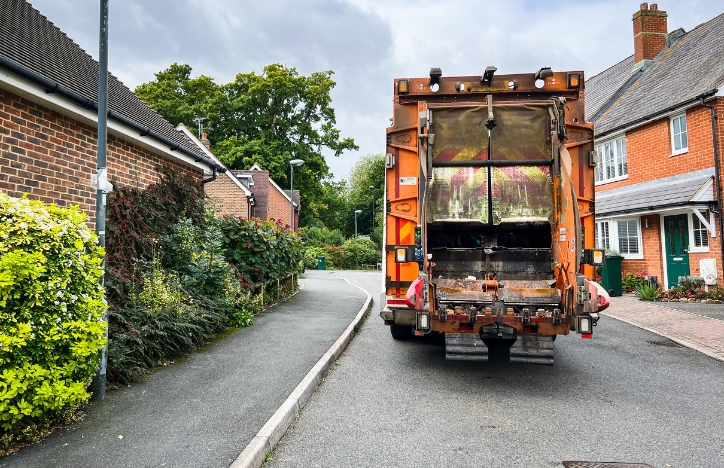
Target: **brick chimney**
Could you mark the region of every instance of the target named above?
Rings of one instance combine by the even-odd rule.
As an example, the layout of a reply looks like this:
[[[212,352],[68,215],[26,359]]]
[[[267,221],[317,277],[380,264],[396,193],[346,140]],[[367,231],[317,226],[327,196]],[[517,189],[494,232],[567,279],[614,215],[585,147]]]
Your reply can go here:
[[[655,57],[663,50],[667,47],[668,34],[667,17],[667,12],[658,10],[658,4],[641,3],[639,12],[634,13],[632,20],[633,20],[635,57],[636,68],[642,67],[647,68]]]
[[[208,149],[210,149],[210,142],[207,137],[207,135],[204,131],[200,140],[200,141],[203,145],[205,147]]]

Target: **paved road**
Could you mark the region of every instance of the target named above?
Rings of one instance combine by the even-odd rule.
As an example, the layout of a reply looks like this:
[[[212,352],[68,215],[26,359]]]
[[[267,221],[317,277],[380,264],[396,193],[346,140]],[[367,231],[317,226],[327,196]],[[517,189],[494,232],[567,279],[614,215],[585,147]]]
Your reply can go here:
[[[90,406],[84,420],[56,433],[41,443],[0,459],[0,467],[84,468],[111,467],[228,467],[235,458],[350,323],[366,300],[366,294],[336,276],[312,270],[303,281],[305,287],[297,295],[256,318],[254,326],[236,332],[183,362],[154,373],[141,384],[108,393],[105,401]]]
[[[724,364],[689,348],[664,346],[673,342],[610,317],[602,317],[593,340],[583,340],[573,334],[556,340],[556,366],[548,367],[519,364],[445,362],[443,343],[431,340],[394,342],[380,318],[374,312],[277,447],[268,468],[299,467],[561,467],[562,460],[640,462],[663,468],[700,468],[724,466]],[[380,276],[335,272],[365,286],[377,298]]]

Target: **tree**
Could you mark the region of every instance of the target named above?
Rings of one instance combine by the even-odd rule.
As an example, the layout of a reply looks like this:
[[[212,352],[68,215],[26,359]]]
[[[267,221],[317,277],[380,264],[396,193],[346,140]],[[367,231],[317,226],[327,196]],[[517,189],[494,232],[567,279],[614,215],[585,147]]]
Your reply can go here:
[[[209,77],[190,78],[191,66],[174,64],[167,69],[156,74],[156,80],[139,86],[135,92],[165,118],[175,125],[181,122],[193,128],[193,116],[198,115],[204,117],[213,151],[223,162],[232,168],[247,168],[256,163],[270,172],[270,177],[283,188],[289,188],[289,161],[296,158],[305,160],[305,164],[294,169],[294,188],[300,190],[303,209],[312,209],[311,217],[319,217],[314,207],[324,205],[322,181],[331,176],[322,152],[326,150],[337,156],[348,150],[359,149],[351,138],[342,138],[339,130],[335,128],[336,120],[330,93],[336,84],[331,78],[333,71],[315,72],[308,76],[299,75],[295,68],[288,68],[280,64],[268,65],[260,76],[253,72],[238,74],[233,82],[219,86]]]
[[[168,68],[155,74],[157,80],[140,85],[135,89],[135,93],[174,126],[183,123],[190,128],[197,127],[192,118],[196,116],[207,117],[214,112],[218,102],[223,99],[222,88],[214,82],[212,78],[203,75],[194,79],[190,78],[192,68],[188,65],[181,65],[174,63]]]
[[[379,238],[374,240],[381,241],[381,226],[382,222],[384,197],[385,159],[384,154],[369,154],[359,159],[350,171],[349,180],[349,212],[346,220],[354,226],[354,210],[363,210],[358,216],[358,233],[370,233]],[[374,222],[375,228],[373,233],[373,219],[372,215],[373,201],[374,203]]]

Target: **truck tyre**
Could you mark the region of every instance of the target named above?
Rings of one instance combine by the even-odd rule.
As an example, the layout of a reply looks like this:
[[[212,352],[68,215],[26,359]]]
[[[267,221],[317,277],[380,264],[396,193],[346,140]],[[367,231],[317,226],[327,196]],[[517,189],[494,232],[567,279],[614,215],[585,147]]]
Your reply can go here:
[[[393,339],[398,340],[403,340],[411,338],[413,334],[413,326],[405,326],[401,325],[391,324],[390,329]]]

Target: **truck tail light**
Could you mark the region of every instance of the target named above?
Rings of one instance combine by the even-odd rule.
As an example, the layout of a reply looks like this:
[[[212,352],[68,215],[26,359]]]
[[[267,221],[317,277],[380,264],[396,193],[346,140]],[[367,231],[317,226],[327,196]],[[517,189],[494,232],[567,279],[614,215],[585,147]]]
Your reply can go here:
[[[396,262],[400,262],[401,263],[406,262],[406,255],[407,249],[402,248],[398,248],[397,250],[396,248]]]
[[[568,87],[569,89],[578,88],[580,87],[580,74],[576,73],[572,73],[568,74]]]
[[[592,334],[592,317],[585,315],[578,315],[577,318],[577,332],[583,335]]]
[[[398,84],[397,88],[398,94],[407,94],[409,91],[409,81],[407,80],[398,80]]]

